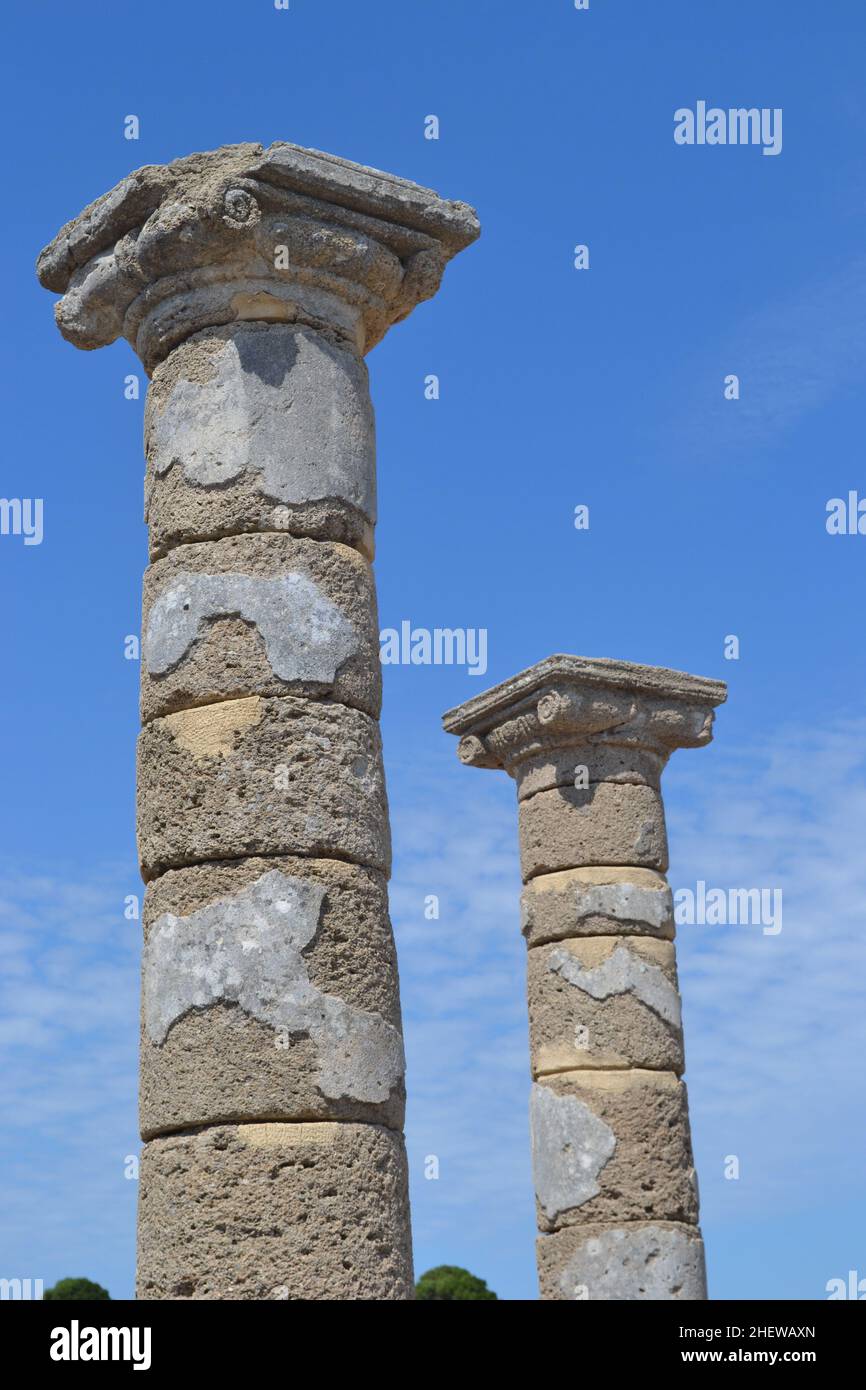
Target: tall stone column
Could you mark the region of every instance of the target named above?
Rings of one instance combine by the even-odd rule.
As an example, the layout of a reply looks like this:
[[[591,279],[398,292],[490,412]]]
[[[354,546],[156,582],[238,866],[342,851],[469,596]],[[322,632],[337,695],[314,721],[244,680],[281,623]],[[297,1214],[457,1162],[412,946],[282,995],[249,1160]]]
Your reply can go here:
[[[479,234],[474,211],[406,181],[290,144],[229,146],[131,174],[64,228],[38,259],[40,281],[63,296],[55,310],[61,333],[88,350],[127,337],[151,378],[146,409],[146,507],[152,562],[145,576],[138,786],[138,851],[145,881],[140,1110],[144,1141],[139,1206],[138,1295],[145,1299],[407,1299],[413,1291],[403,1118],[404,1066],[396,960],[387,904],[390,840],[379,728],[381,680],[372,560],[375,513],[374,423],[363,356],[391,326],[436,292],[446,262]]]
[[[724,683],[620,661],[554,655],[443,716],[446,731],[460,736],[459,759],[469,766],[505,769],[517,784],[524,934],[528,945],[532,1157],[539,1232],[537,1254],[542,1300],[702,1299],[707,1295],[685,1087],[682,1024],[675,962],[672,896],[665,878],[669,858],[659,777],[672,750],[710,742],[714,708],[727,697]]]

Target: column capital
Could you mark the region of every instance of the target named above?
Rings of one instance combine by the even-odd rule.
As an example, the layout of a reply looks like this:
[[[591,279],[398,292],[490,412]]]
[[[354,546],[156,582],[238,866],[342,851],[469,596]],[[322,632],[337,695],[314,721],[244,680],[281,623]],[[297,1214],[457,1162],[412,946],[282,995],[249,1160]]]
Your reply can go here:
[[[458,756],[468,766],[503,769],[519,780],[521,795],[530,795],[548,782],[542,769],[585,749],[592,752],[591,780],[654,781],[675,748],[703,746],[712,740],[713,709],[726,700],[726,683],[671,670],[605,658],[553,655],[444,714],[444,730],[459,737]]]
[[[659,775],[673,750],[710,742],[715,708],[727,698],[725,683],[668,669],[611,660],[555,654],[443,715],[445,730],[460,737],[459,756],[467,765],[505,769],[517,783],[523,928],[526,939],[532,1097],[530,1123],[539,1232],[538,1259],[542,1300],[574,1299],[582,1289],[601,1299],[707,1297],[683,1067],[682,1021],[673,945],[672,897],[664,877],[669,857]]]
[[[480,228],[473,209],[414,183],[323,153],[279,141],[269,147],[243,143],[136,170],[65,225],[37,259],[39,282],[63,296],[55,309],[60,332],[78,348],[93,349],[126,337],[149,371],[180,342],[201,329],[246,320],[305,323],[331,331],[364,354],[379,342],[392,324],[406,317],[418,303],[436,294],[446,262],[477,238]]]

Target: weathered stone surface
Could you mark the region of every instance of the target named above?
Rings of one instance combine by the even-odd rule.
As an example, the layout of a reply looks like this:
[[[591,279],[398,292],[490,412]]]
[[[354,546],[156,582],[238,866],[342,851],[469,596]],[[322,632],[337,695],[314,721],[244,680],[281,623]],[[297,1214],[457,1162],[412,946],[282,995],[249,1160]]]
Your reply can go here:
[[[668,861],[665,819],[660,793],[652,787],[599,782],[586,789],[562,788],[539,793],[519,805],[519,838],[522,872],[525,881],[539,874],[592,865],[626,865],[666,870]]]
[[[232,146],[134,172],[65,226],[40,256],[36,270],[43,285],[64,294],[55,311],[61,333],[76,346],[95,349],[125,335],[150,371],[183,339],[206,327],[244,320],[303,322],[339,335],[362,351],[369,351],[392,325],[437,291],[447,260],[476,238],[480,229],[472,208],[442,199],[428,189],[330,156],[282,143],[267,149],[250,144]]]
[[[163,554],[174,545],[241,532],[275,531],[350,544],[372,558],[375,519],[375,429],[366,366],[357,354],[309,328],[248,321],[199,333],[176,347],[156,370],[148,392],[145,420],[145,512],[153,555]]]
[[[414,1297],[409,1227],[406,1160],[402,1137],[383,1127],[325,1122],[308,1124],[266,1124],[214,1127],[196,1133],[154,1139],[144,1149],[140,1170],[137,1298],[147,1300],[405,1300]]]
[[[348,707],[289,696],[274,699],[254,696],[187,710],[151,721],[140,733],[138,749],[138,846],[145,882],[170,868],[216,859],[289,854],[346,859],[389,872],[390,841],[380,735],[376,722]]]
[[[636,1222],[626,1225],[591,1225],[538,1236],[537,1244],[540,1296],[544,1301],[619,1301],[704,1300],[707,1296],[703,1242],[696,1227],[681,1224]]]
[[[530,947],[574,937],[626,935],[649,936],[672,940],[675,934],[672,893],[665,877],[654,870],[606,865],[586,867],[539,875],[525,884],[521,899],[522,930]]]
[[[714,710],[727,697],[724,683],[671,670],[606,659],[555,654],[443,715],[444,728],[459,737],[458,757],[467,766],[505,770],[517,783],[522,878],[522,927],[527,940],[532,1070],[532,1144],[539,1228],[600,1232],[597,1242],[564,1272],[573,1245],[539,1243],[543,1298],[705,1297],[693,1261],[680,1280],[676,1253],[651,1235],[627,1254],[596,1223],[695,1223],[698,1205],[684,1088],[677,1078],[683,1067],[682,1036],[673,947],[673,902],[663,873],[669,860],[659,776],[674,749],[704,747],[712,737]],[[574,1294],[573,1284],[584,1273],[597,1292]]]
[[[549,1076],[533,1084],[531,1107],[532,1154],[539,1230],[546,1231],[595,1222],[666,1221],[693,1223],[697,1221],[698,1203],[684,1085],[671,1072],[631,1071],[580,1071]]]
[[[146,510],[155,565],[148,579],[138,773],[139,849],[144,879],[164,878],[148,897],[144,970],[142,1120],[150,1142],[141,1174],[140,1295],[146,1298],[411,1298],[413,1294],[404,1150],[390,1126],[402,1122],[403,1066],[393,953],[382,879],[351,864],[388,873],[390,848],[380,737],[378,637],[371,575],[375,513],[375,429],[362,355],[438,288],[446,263],[480,233],[474,211],[411,182],[317,152],[281,143],[236,145],[135,172],[65,225],[38,259],[39,280],[62,295],[54,314],[63,337],[86,350],[126,338],[153,379],[146,412]],[[279,1124],[285,1116],[329,1116],[328,1122]]]
[[[75,271],[122,237],[142,225],[163,203],[187,212],[194,201],[204,215],[214,195],[243,177],[258,177],[281,189],[333,204],[333,216],[342,211],[382,218],[396,239],[402,231],[409,242],[409,228],[439,238],[452,254],[477,238],[479,227],[473,210],[463,203],[443,200],[431,190],[412,181],[326,153],[278,141],[267,148],[252,142],[222,146],[217,150],[190,154],[165,165],[147,165],[135,170],[66,224],[40,255],[37,268],[41,284],[62,294]],[[226,209],[231,220],[237,220],[237,207]],[[176,234],[182,242],[183,223]],[[347,226],[358,219],[348,216]]]
[[[238,537],[182,547],[150,567],[144,577],[141,708],[143,722],[180,709],[246,696],[291,694],[331,699],[377,716],[382,700],[375,587],[368,563],[357,552],[343,545],[272,535]]]
[[[561,787],[567,788],[604,781],[624,784],[645,785],[658,789],[667,757],[652,749],[644,749],[598,741],[547,751],[540,756],[526,759],[515,765],[513,772],[519,801],[524,801],[538,792]]]
[[[468,740],[463,760],[475,766],[502,767],[513,773],[518,762],[557,749],[568,749],[597,740],[654,751],[666,759],[675,748],[703,746],[712,739],[713,708],[726,700],[725,683],[669,669],[610,659],[555,654],[444,714],[445,730]]]
[[[148,885],[144,906],[140,1112],[143,1138],[194,1125],[260,1119],[350,1119],[401,1127],[404,1107],[403,1060],[397,969],[384,876],[374,871],[334,860],[278,858],[229,861],[170,871]]]
[[[530,1028],[531,1065],[534,1077],[578,1069],[657,1069],[681,1073],[684,1068],[681,1010],[678,989],[674,947],[670,942],[636,937],[586,937],[531,949],[527,952],[527,982]]]
[[[660,775],[674,748],[704,746],[712,738],[713,710],[726,696],[725,684],[674,671],[617,661],[554,655],[443,715],[444,729],[459,736],[458,755],[467,766],[505,769],[516,781],[521,802],[553,788],[571,788],[604,781],[658,788]]]

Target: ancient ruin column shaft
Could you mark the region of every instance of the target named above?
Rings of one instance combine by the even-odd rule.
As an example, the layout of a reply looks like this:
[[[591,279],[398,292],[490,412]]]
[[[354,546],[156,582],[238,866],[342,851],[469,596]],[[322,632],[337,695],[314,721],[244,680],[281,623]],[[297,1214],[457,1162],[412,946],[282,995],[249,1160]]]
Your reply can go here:
[[[682,1025],[673,942],[674,930],[660,774],[672,750],[710,742],[714,707],[726,699],[724,683],[628,663],[556,655],[444,715],[445,729],[460,736],[459,757],[470,766],[505,769],[517,782],[522,879],[522,921],[528,949],[532,1154],[539,1232],[537,1255],[542,1299],[702,1299],[707,1295],[685,1087]]]
[[[138,852],[145,881],[140,1107],[142,1138],[138,1286],[139,1298],[409,1299],[413,1285],[403,1120],[404,1066],[396,960],[387,904],[390,840],[379,722],[381,691],[373,554],[375,463],[373,419],[363,355],[420,300],[433,296],[447,260],[478,235],[474,213],[413,184],[290,145],[236,146],[136,172],[68,225],[39,258],[41,282],[63,294],[56,313],[64,336],[87,349],[127,336],[151,377],[146,414],[146,506],[152,561],[144,580],[138,794]]]

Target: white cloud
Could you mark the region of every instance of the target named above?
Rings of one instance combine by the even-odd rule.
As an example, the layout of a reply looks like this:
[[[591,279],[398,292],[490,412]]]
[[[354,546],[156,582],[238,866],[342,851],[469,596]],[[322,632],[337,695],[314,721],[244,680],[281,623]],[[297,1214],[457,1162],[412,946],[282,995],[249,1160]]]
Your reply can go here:
[[[705,1219],[720,1220],[733,1209],[769,1218],[813,1206],[816,1191],[858,1192],[861,1118],[865,1100],[866,1010],[863,1005],[866,868],[862,848],[866,806],[866,719],[840,719],[824,732],[790,727],[740,750],[717,744],[713,755],[677,753],[665,777],[675,886],[782,887],[784,910],[782,934],[765,936],[759,927],[680,927],[678,947],[685,1011],[689,1090]],[[416,1243],[422,1250],[445,1239],[483,1261],[497,1230],[533,1267],[527,1113],[528,1057],[524,995],[524,947],[519,929],[516,807],[513,786],[503,775],[478,774],[456,766],[452,775],[434,774],[413,790],[401,787],[394,806],[396,861],[391,907],[398,935],[409,1060],[410,1125]],[[439,1184],[424,1183],[419,1174],[420,1157],[445,1150],[447,1158]],[[423,921],[423,897],[438,892],[444,908],[439,922]],[[742,1161],[737,1184],[723,1180],[723,1159],[734,1152]]]
[[[0,1107],[4,1116],[0,1194],[1,1263],[6,1277],[39,1277],[50,1283],[65,1275],[82,1274],[105,1283],[115,1297],[131,1294],[135,1185],[123,1177],[124,1156],[139,1149],[135,1111],[138,993],[138,922],[124,920],[123,902],[132,873],[111,865],[88,881],[74,871],[0,878],[0,1027]]]
[[[739,750],[719,741],[712,754],[676,754],[665,777],[675,886],[782,887],[785,912],[780,936],[763,936],[759,927],[682,927],[677,940],[685,1010],[689,1086],[705,1218],[785,1216],[812,1205],[817,1190],[839,1197],[858,1191],[866,1020],[863,997],[866,866],[862,852],[866,786],[866,718],[848,718],[819,731],[789,727]],[[396,855],[391,901],[399,952],[409,1068],[409,1136],[418,1267],[437,1262],[465,1263],[511,1297],[534,1295],[533,1214],[527,1113],[528,1067],[524,945],[520,932],[516,800],[508,778],[464,769],[456,763],[430,772],[389,768]],[[5,1157],[0,1209],[4,1248],[20,1276],[82,1272],[130,1291],[135,1184],[122,1179],[123,1157],[137,1149],[135,1111],[139,925],[122,917],[131,874],[111,867],[91,880],[57,874],[0,878],[0,1033]],[[721,1163],[732,1152],[741,1158],[740,1183],[724,1182]],[[440,1159],[439,1181],[425,1181],[422,1161],[432,1153]],[[425,897],[439,896],[439,920],[424,918]]]
[[[714,759],[713,785],[702,783],[699,766],[684,754],[671,768],[667,801],[673,850],[672,885],[688,886],[700,878],[715,887],[780,887],[784,895],[783,930],[778,936],[763,935],[759,926],[682,926],[677,946],[685,1012],[691,1106],[698,1147],[705,1212],[729,1198],[718,1188],[724,1154],[739,1153],[744,1174],[736,1193],[744,1207],[781,1212],[812,1204],[816,1190],[857,1191],[862,1110],[866,1097],[862,1060],[866,1049],[866,1011],[863,998],[866,867],[861,849],[866,812],[866,718],[841,718],[825,730],[782,728],[762,745]]]

